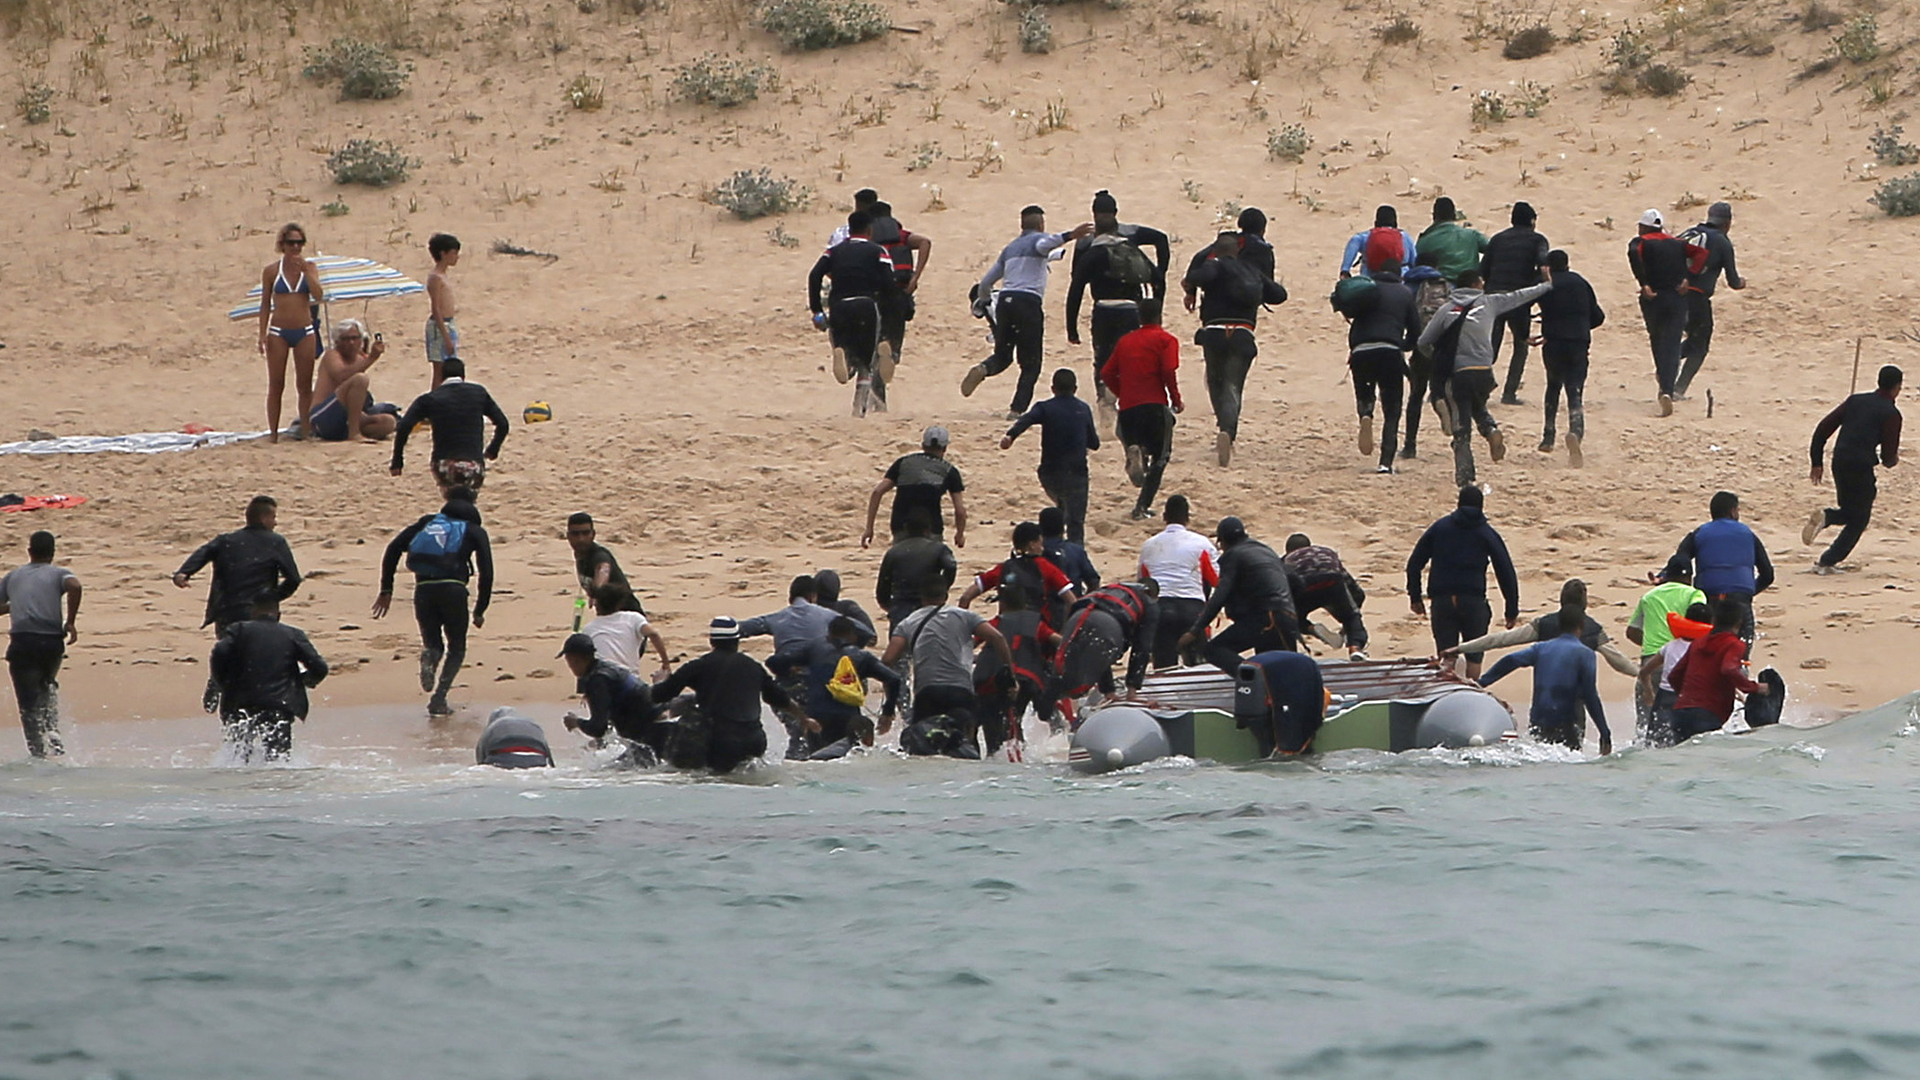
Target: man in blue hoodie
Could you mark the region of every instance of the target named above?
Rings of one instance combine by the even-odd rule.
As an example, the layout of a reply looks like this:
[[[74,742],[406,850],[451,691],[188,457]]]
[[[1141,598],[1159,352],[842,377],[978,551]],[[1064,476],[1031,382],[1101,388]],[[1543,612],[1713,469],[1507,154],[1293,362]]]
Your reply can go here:
[[[1428,528],[1416,545],[1405,568],[1410,608],[1416,616],[1429,614],[1423,598],[1432,602],[1431,626],[1437,651],[1443,652],[1459,643],[1485,634],[1492,620],[1486,589],[1486,573],[1491,563],[1505,601],[1505,626],[1510,629],[1519,621],[1519,587],[1512,561],[1502,538],[1485,519],[1483,493],[1478,487],[1466,486],[1459,493],[1457,509]],[[1467,678],[1478,678],[1484,653],[1465,654]],[[1424,591],[1421,585],[1421,575],[1431,561],[1432,567]]]
[[[1741,609],[1740,637],[1750,644],[1754,637],[1753,597],[1773,584],[1775,573],[1762,541],[1739,518],[1739,498],[1735,493],[1720,490],[1710,500],[1711,520],[1685,535],[1671,560],[1693,564],[1693,582],[1715,605],[1730,600]]]
[[[1487,687],[1521,666],[1534,668],[1532,701],[1529,717],[1530,732],[1536,743],[1555,743],[1578,751],[1583,741],[1586,717],[1591,715],[1600,734],[1600,754],[1610,755],[1613,742],[1597,687],[1595,653],[1579,640],[1586,613],[1578,608],[1563,608],[1558,615],[1559,635],[1502,658],[1478,683]]]

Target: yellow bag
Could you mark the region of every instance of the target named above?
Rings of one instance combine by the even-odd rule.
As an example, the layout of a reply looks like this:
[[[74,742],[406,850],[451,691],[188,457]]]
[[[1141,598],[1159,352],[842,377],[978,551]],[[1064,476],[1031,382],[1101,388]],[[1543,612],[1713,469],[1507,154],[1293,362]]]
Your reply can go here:
[[[859,707],[864,705],[866,700],[866,688],[864,680],[859,676],[851,656],[842,656],[828,685],[831,696],[837,701],[848,706]]]

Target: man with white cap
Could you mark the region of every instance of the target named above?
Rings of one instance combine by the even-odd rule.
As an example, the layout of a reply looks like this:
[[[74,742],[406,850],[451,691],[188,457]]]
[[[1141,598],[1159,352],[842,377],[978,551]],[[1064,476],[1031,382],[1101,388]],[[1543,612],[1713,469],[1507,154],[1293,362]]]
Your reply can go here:
[[[1714,328],[1712,299],[1720,276],[1724,270],[1728,287],[1737,291],[1746,288],[1746,282],[1737,271],[1734,246],[1728,236],[1731,227],[1732,207],[1723,201],[1710,205],[1704,222],[1684,232],[1679,238],[1707,249],[1704,269],[1690,275],[1683,291],[1688,299],[1688,312],[1681,352],[1683,363],[1675,384],[1675,397],[1684,398],[1693,379],[1703,365],[1710,347]]]
[[[1630,267],[1640,286],[1640,306],[1648,334],[1658,385],[1658,398],[1661,416],[1671,416],[1681,357],[1682,340],[1690,309],[1684,290],[1690,275],[1703,272],[1707,257],[1706,249],[1666,234],[1663,214],[1657,209],[1648,209],[1639,220],[1638,235],[1629,241],[1627,253]]]
[[[656,705],[667,704],[684,691],[691,690],[710,728],[705,765],[717,773],[729,772],[742,762],[760,759],[768,751],[767,735],[759,713],[762,702],[775,710],[784,720],[807,731],[819,731],[818,723],[801,715],[797,706],[760,661],[739,651],[740,627],[733,618],[724,616],[713,618],[709,630],[711,651],[684,664],[663,682],[652,685],[651,700]]]
[[[896,540],[906,532],[906,523],[919,512],[930,527],[930,535],[937,540],[942,538],[943,515],[940,503],[943,495],[951,495],[954,514],[954,546],[963,548],[967,518],[963,495],[965,486],[959,470],[945,456],[951,437],[946,427],[935,425],[924,429],[921,452],[903,456],[895,461],[872,491],[861,546],[868,547],[873,540],[878,509],[883,498],[890,490],[896,492],[890,516],[890,532]]]

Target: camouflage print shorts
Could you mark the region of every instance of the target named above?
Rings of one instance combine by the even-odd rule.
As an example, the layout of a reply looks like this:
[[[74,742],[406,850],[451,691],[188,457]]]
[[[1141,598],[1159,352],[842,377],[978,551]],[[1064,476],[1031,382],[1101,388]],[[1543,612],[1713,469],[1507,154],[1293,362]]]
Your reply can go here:
[[[443,491],[458,487],[465,487],[477,493],[484,482],[485,466],[482,460],[443,459],[432,462],[432,470],[437,482]]]

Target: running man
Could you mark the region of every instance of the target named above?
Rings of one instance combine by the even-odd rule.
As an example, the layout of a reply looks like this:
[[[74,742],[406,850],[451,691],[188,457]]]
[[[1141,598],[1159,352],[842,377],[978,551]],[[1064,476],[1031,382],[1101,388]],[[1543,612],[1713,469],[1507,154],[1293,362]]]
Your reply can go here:
[[[1180,664],[1197,665],[1205,659],[1200,649],[1191,645],[1184,649],[1179,644],[1186,631],[1196,624],[1209,596],[1219,580],[1218,567],[1220,554],[1211,541],[1189,528],[1191,508],[1186,496],[1177,494],[1167,499],[1162,516],[1166,527],[1143,543],[1138,562],[1140,579],[1153,579],[1159,584],[1161,615],[1153,648],[1153,664],[1158,669]]]
[[[1482,256],[1490,243],[1484,234],[1460,222],[1460,216],[1453,198],[1443,196],[1435,199],[1432,205],[1432,222],[1417,240],[1417,255],[1433,255],[1435,265],[1444,279],[1453,284],[1459,284],[1463,275],[1470,270],[1478,274]]]
[[[1641,675],[1636,687],[1637,697],[1648,702],[1645,720],[1636,734],[1637,745],[1649,747],[1670,747],[1675,743],[1673,716],[1679,694],[1670,679],[1674,669],[1696,641],[1707,636],[1711,629],[1712,611],[1708,603],[1702,601],[1691,604],[1685,613],[1669,617],[1667,621],[1671,638],[1656,652],[1643,658]]]
[[[458,263],[461,252],[461,242],[451,234],[436,233],[429,239],[428,250],[435,264],[427,279],[426,289],[431,308],[425,329],[425,349],[431,372],[430,391],[439,387],[446,376],[444,365],[447,359],[459,356],[459,338],[455,322],[457,306],[448,274]]]
[[[1903,418],[1895,402],[1902,388],[1903,372],[1890,364],[1879,369],[1877,390],[1853,394],[1820,421],[1812,436],[1810,481],[1817,486],[1823,480],[1823,458],[1828,440],[1838,433],[1834,446],[1832,469],[1837,507],[1814,510],[1802,532],[1803,544],[1811,546],[1822,529],[1835,524],[1845,526],[1830,547],[1816,560],[1816,573],[1831,573],[1851,553],[1869,523],[1877,492],[1874,470],[1876,462],[1890,469],[1898,464]]]
[[[1288,292],[1271,274],[1272,250],[1261,237],[1223,231],[1213,244],[1195,255],[1182,282],[1187,310],[1198,308],[1202,327],[1194,339],[1202,348],[1207,383],[1218,429],[1215,446],[1217,463],[1223,468],[1230,464],[1242,409],[1245,382],[1258,351],[1254,333],[1260,310],[1267,305],[1285,303]]]
[[[973,675],[975,642],[989,646],[1008,669],[1016,662],[1004,636],[984,617],[963,607],[947,606],[947,585],[930,584],[920,598],[922,606],[895,626],[881,663],[897,671],[903,658],[910,660],[913,697],[908,724],[899,737],[902,749],[913,755],[939,754],[972,760],[980,760],[977,732],[981,719]],[[878,728],[880,735],[889,732],[893,717],[882,715]]]
[[[1281,557],[1266,544],[1250,538],[1240,518],[1231,516],[1221,519],[1214,536],[1224,553],[1220,560],[1219,581],[1201,611],[1175,645],[1182,653],[1206,639],[1206,631],[1216,616],[1224,611],[1232,625],[1209,640],[1204,651],[1206,661],[1230,674],[1236,673],[1245,652],[1298,651],[1298,618],[1294,605],[1292,580]]]
[[[1105,368],[1119,338],[1143,325],[1144,306],[1162,300],[1171,248],[1166,234],[1154,228],[1118,221],[1116,199],[1104,188],[1092,197],[1093,235],[1075,241],[1070,289],[1066,309],[1068,343],[1079,345],[1079,316],[1085,290],[1091,286],[1094,302],[1091,324],[1094,375],[1104,427],[1111,427],[1116,406],[1104,378]],[[1143,249],[1150,247],[1154,253],[1151,260]]]
[[[1477,486],[1462,487],[1455,511],[1433,523],[1417,543],[1406,565],[1406,587],[1412,614],[1428,616],[1428,600],[1432,604],[1431,627],[1437,654],[1443,654],[1461,642],[1485,635],[1491,623],[1491,611],[1487,596],[1486,573],[1491,564],[1505,601],[1505,626],[1510,629],[1518,623],[1520,593],[1514,566],[1503,539],[1487,521],[1484,512],[1484,494]],[[1466,652],[1465,676],[1471,679],[1479,676],[1484,653]],[[1430,562],[1432,568],[1423,590],[1420,577]]]
[[[1063,571],[1044,556],[1044,542],[1038,525],[1033,522],[1021,522],[1012,530],[1010,558],[978,575],[962,594],[958,602],[959,608],[969,608],[973,600],[988,592],[995,592],[1003,601],[1009,593],[1019,593],[1025,609],[1040,611],[1044,627],[1058,631],[1068,607],[1078,595],[1075,587]]]
[[[1540,300],[1542,363],[1546,371],[1545,420],[1539,451],[1548,454],[1555,449],[1557,416],[1561,392],[1565,393],[1568,415],[1568,434],[1566,445],[1571,467],[1584,467],[1584,392],[1593,330],[1604,324],[1605,316],[1589,283],[1570,269],[1569,257],[1564,250],[1551,250],[1546,261],[1555,288]]]
[[[894,266],[885,249],[871,239],[872,217],[867,211],[855,210],[848,217],[849,238],[821,255],[808,276],[808,302],[815,328],[829,333],[832,344],[832,372],[839,383],[856,380],[854,415],[863,417],[870,407],[885,410],[884,384],[892,373],[892,352],[882,349],[882,311],[893,304],[897,289]],[[820,291],[824,278],[833,279],[825,308]]]
[[[1390,265],[1373,269],[1369,275],[1375,282],[1375,302],[1364,314],[1350,318],[1348,337],[1348,362],[1359,419],[1358,448],[1363,455],[1375,454],[1373,416],[1376,394],[1383,414],[1376,473],[1392,475],[1408,371],[1405,355],[1422,333],[1414,293],[1400,279],[1400,268]]]
[[[1714,328],[1713,299],[1720,276],[1724,270],[1728,287],[1737,291],[1746,288],[1746,280],[1737,272],[1734,247],[1728,235],[1731,228],[1732,208],[1728,202],[1714,202],[1709,208],[1704,222],[1684,232],[1680,238],[1705,249],[1707,254],[1703,269],[1689,275],[1684,291],[1688,300],[1688,313],[1681,350],[1682,366],[1675,383],[1675,398],[1684,399],[1693,380],[1703,365],[1710,347]]]
[[[367,348],[365,324],[355,318],[337,321],[332,332],[332,346],[320,358],[314,393],[314,407],[309,419],[314,437],[322,441],[348,441],[355,432],[367,440],[380,441],[394,434],[400,409],[392,403],[376,403],[367,372],[385,351],[384,341],[375,341]]]
[[[1185,411],[1177,380],[1179,341],[1162,328],[1162,303],[1155,301],[1141,305],[1142,326],[1116,341],[1100,375],[1107,393],[1115,399],[1118,416],[1118,435],[1125,449],[1127,476],[1140,491],[1131,515],[1133,520],[1148,520],[1170,456],[1176,414]]]
[[[916,513],[922,516],[935,540],[943,539],[943,514],[941,504],[943,496],[951,497],[954,521],[954,547],[964,548],[967,517],[964,499],[965,483],[958,468],[945,458],[951,437],[946,427],[935,425],[924,429],[920,452],[897,458],[871,492],[861,547],[866,548],[872,543],[880,503],[888,492],[895,492],[890,514],[890,532],[893,539],[903,536],[906,522]]]
[[[651,767],[664,754],[665,736],[658,722],[660,711],[652,702],[651,687],[633,672],[600,652],[594,637],[576,631],[567,638],[560,653],[576,680],[575,691],[587,704],[587,717],[569,710],[562,719],[567,729],[587,735],[596,747],[601,746],[610,730],[626,744],[625,761],[638,767]]]
[[[1770,587],[1776,576],[1765,546],[1751,529],[1741,521],[1739,496],[1729,491],[1719,491],[1710,500],[1710,521],[1689,532],[1681,541],[1668,565],[1684,563],[1692,566],[1694,583],[1716,606],[1726,601],[1741,609],[1740,636],[1750,643],[1756,630],[1752,608],[1754,595]]]
[[[1685,290],[1691,275],[1703,274],[1709,254],[1707,249],[1666,234],[1663,214],[1657,209],[1649,209],[1639,218],[1638,233],[1628,244],[1627,252],[1630,269],[1640,286],[1640,306],[1649,339],[1657,381],[1660,416],[1670,416],[1680,366],[1684,331],[1689,315],[1689,301]]]
[[[897,289],[881,309],[881,334],[883,342],[891,349],[890,369],[901,360],[907,322],[915,317],[917,288],[930,256],[932,242],[926,236],[908,231],[895,219],[890,204],[875,200],[870,211],[873,217],[870,238],[885,249],[893,266]],[[875,390],[884,406],[885,400],[885,382],[876,384]]]
[[[723,616],[712,619],[709,629],[710,652],[684,664],[665,680],[652,686],[651,697],[655,705],[667,705],[683,692],[690,689],[709,726],[703,764],[717,774],[728,773],[742,763],[759,760],[767,751],[767,740],[759,709],[763,702],[786,722],[804,729],[814,727],[759,661],[739,651],[739,628],[734,619]]]
[[[303,580],[285,539],[275,531],[278,504],[271,496],[255,496],[246,507],[244,528],[215,537],[194,551],[171,577],[177,588],[188,588],[192,577],[210,563],[214,567],[202,626],[214,625],[217,638],[223,638],[234,624],[252,617],[252,599],[268,591],[282,601],[295,592]],[[218,683],[210,675],[202,704],[209,714],[219,709]]]
[[[649,644],[656,651],[660,664],[656,677],[663,677],[671,672],[672,664],[666,643],[644,614],[627,607],[632,595],[623,586],[608,584],[597,589],[592,597],[597,618],[586,623],[580,632],[593,641],[595,655],[639,676],[643,657]]]
[[[421,422],[431,422],[432,445],[431,470],[444,497],[454,489],[463,488],[477,495],[485,479],[486,462],[496,460],[510,428],[505,413],[482,385],[466,381],[463,360],[451,355],[440,364],[442,379],[437,387],[412,402],[396,429],[390,473],[397,477],[403,474],[405,444],[412,430]],[[486,420],[493,422],[493,439],[483,444]]]
[[[220,687],[221,717],[227,740],[243,763],[251,761],[257,744],[265,761],[283,760],[291,751],[293,722],[307,718],[309,707],[308,691],[328,676],[328,666],[304,632],[280,621],[279,597],[271,589],[257,595],[250,607],[250,618],[233,625],[214,647],[210,662],[211,673]]]
[[[1626,630],[1627,639],[1640,647],[1641,674],[1636,686],[1636,745],[1671,744],[1671,697],[1662,704],[1658,691],[1672,692],[1665,674],[1679,658],[1666,648],[1676,639],[1668,615],[1693,619],[1692,609],[1700,609],[1699,621],[1711,621],[1704,593],[1693,586],[1691,563],[1671,562],[1638,602]]]
[[[863,713],[863,705],[837,698],[832,686],[844,660],[863,683],[869,678],[880,683],[886,692],[881,714],[890,720],[896,715],[903,682],[900,675],[856,643],[866,630],[847,616],[838,616],[830,623],[825,637],[777,651],[766,664],[780,684],[801,686],[804,711],[815,725],[802,731],[801,753],[789,753],[789,759],[822,760],[844,756],[856,741],[872,745],[874,727]]]
[[[1543,281],[1515,292],[1483,293],[1478,270],[1463,271],[1447,305],[1438,310],[1416,343],[1444,353],[1451,334],[1453,362],[1444,374],[1437,369],[1448,365],[1436,362],[1436,372],[1446,378],[1446,396],[1452,418],[1456,484],[1465,488],[1477,482],[1471,439],[1476,425],[1486,439],[1493,462],[1500,462],[1505,456],[1504,436],[1488,410],[1488,402],[1496,385],[1492,371],[1494,359],[1493,333],[1502,315],[1530,304],[1553,289],[1551,270],[1542,269]]]
[[[1061,633],[1062,639],[1054,653],[1049,698],[1078,698],[1096,687],[1108,699],[1117,695],[1113,668],[1122,656],[1130,656],[1125,681],[1130,694],[1141,690],[1160,621],[1157,584],[1150,578],[1139,581],[1117,583],[1100,588],[1073,604]]]
[[[1053,397],[1035,404],[1017,419],[1000,442],[1001,451],[1009,450],[1024,431],[1037,424],[1041,429],[1041,456],[1036,472],[1044,493],[1064,513],[1067,540],[1083,544],[1089,487],[1088,452],[1100,447],[1100,437],[1088,405],[1077,397],[1077,377],[1070,367],[1056,370],[1052,380]]]
[[[610,585],[623,593],[621,610],[644,614],[644,609],[613,553],[606,547],[597,543],[596,523],[588,512],[576,512],[567,517],[566,536],[573,555],[577,579],[582,593],[588,597],[593,597]]]
[[[77,642],[77,616],[83,591],[80,581],[69,569],[54,564],[55,534],[41,529],[28,538],[29,562],[0,577],[0,614],[10,615],[10,638],[6,657],[29,753],[36,758],[64,755],[64,747],[58,731],[58,675],[67,645]],[[65,603],[64,624],[61,618],[62,597]]]
[[[1587,716],[1591,716],[1599,732],[1602,757],[1612,752],[1612,738],[1597,687],[1595,653],[1580,641],[1580,631],[1585,614],[1581,609],[1563,608],[1556,616],[1557,635],[1502,658],[1477,683],[1488,687],[1519,667],[1534,669],[1532,701],[1529,717],[1530,732],[1535,742],[1557,744],[1578,751],[1583,743]]]
[[[1045,232],[1045,211],[1037,205],[1029,205],[1021,211],[1021,234],[1007,245],[977,284],[973,302],[973,314],[984,317],[991,302],[995,345],[993,356],[969,369],[961,384],[962,396],[970,396],[986,378],[1003,372],[1014,363],[1017,354],[1020,372],[1006,418],[1018,419],[1030,406],[1044,358],[1044,317],[1043,300],[1053,254],[1068,243],[1093,234],[1094,224],[1086,223],[1067,233]],[[996,298],[993,290],[996,283],[1002,285]]]
[[[1400,458],[1406,461],[1417,457],[1417,435],[1421,418],[1423,400],[1431,404],[1444,427],[1451,427],[1444,399],[1445,379],[1436,375],[1432,346],[1415,345],[1409,356],[1409,389],[1406,406],[1406,436],[1401,445]],[[1415,266],[1403,275],[1403,283],[1414,291],[1416,312],[1422,329],[1428,324],[1438,310],[1451,299],[1452,286],[1438,271],[1438,252],[1423,252],[1417,256]]]
[[[1347,278],[1357,274],[1372,279],[1378,270],[1391,269],[1399,276],[1415,266],[1416,243],[1413,237],[1398,226],[1396,208],[1388,204],[1377,207],[1373,227],[1356,233],[1349,239],[1343,252],[1339,277]]]
[[[419,671],[421,690],[432,693],[428,706],[429,717],[448,717],[454,713],[446,697],[465,660],[469,620],[473,628],[482,628],[491,599],[494,572],[489,539],[470,490],[456,487],[439,513],[427,515],[396,534],[383,556],[380,590],[372,609],[373,618],[384,618],[390,608],[396,570],[403,553],[415,578],[414,610],[422,641]],[[478,592],[469,615],[468,582],[478,565]]]
[[[1530,204],[1523,201],[1514,203],[1511,213],[1511,226],[1490,238],[1479,263],[1486,289],[1495,293],[1520,290],[1546,279],[1541,272],[1548,262],[1550,251],[1548,240],[1535,229],[1537,214]],[[1532,307],[1528,305],[1512,309],[1494,324],[1490,349],[1497,359],[1504,335],[1510,331],[1514,339],[1501,400],[1502,405],[1519,405],[1518,391],[1521,385],[1531,337]]]
[[[817,644],[827,643],[831,624],[843,615],[814,602],[818,594],[817,583],[812,575],[799,575],[790,582],[788,605],[774,612],[738,623],[737,639],[772,635],[775,653],[796,653]],[[816,748],[808,744],[804,732],[797,725],[789,727],[790,741],[785,753],[788,760],[804,759]],[[803,700],[807,694],[796,670],[792,678],[781,685],[790,699]],[[859,624],[865,634],[872,635],[872,627]]]

